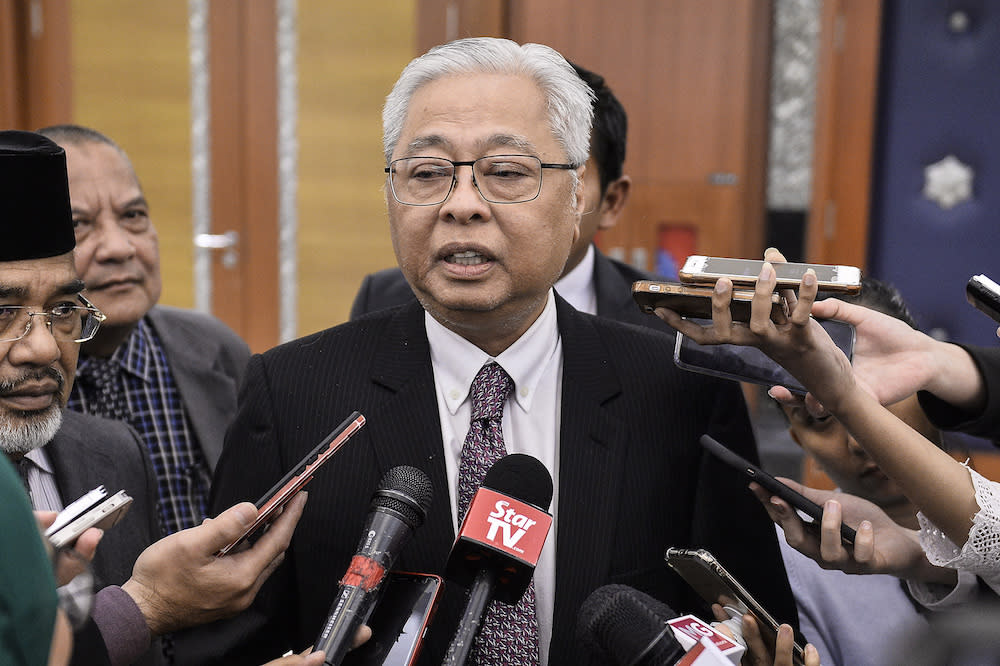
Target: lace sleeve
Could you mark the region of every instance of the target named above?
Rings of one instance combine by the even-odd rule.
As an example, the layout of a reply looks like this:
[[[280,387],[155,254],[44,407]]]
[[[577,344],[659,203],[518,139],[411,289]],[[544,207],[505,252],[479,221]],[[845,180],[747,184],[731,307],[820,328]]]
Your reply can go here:
[[[920,526],[920,543],[928,559],[932,564],[970,572],[980,577],[994,590],[1000,593],[1000,485],[985,478],[973,470],[967,467],[973,481],[976,500],[980,508],[979,512],[974,516],[968,539],[964,547],[959,548],[922,513],[917,513]]]

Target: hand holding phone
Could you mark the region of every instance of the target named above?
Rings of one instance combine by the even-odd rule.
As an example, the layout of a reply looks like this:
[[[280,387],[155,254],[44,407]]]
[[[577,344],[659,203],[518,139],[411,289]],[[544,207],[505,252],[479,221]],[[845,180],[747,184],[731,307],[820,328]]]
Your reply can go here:
[[[732,467],[741,471],[751,480],[756,482],[772,494],[777,496],[784,500],[794,508],[803,513],[818,527],[822,520],[823,508],[793,489],[723,445],[709,435],[705,434],[699,440],[700,444],[715,457]],[[847,545],[853,545],[856,538],[856,530],[841,522],[841,538],[843,543]]]

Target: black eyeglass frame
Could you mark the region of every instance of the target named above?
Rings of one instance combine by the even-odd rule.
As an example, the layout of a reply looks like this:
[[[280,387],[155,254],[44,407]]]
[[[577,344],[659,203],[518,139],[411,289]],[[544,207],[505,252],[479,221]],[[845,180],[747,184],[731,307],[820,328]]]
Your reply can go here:
[[[540,194],[543,180],[540,172],[539,176],[538,189],[532,198],[516,201],[495,201],[487,198],[480,188],[475,176],[475,164],[481,160],[486,159],[510,157],[537,159],[540,169],[550,169],[573,170],[578,168],[582,165],[567,163],[546,163],[536,156],[520,154],[505,154],[503,155],[487,155],[471,161],[454,161],[446,158],[430,156],[408,156],[392,160],[383,172],[389,175],[390,190],[395,200],[402,205],[415,206],[433,206],[443,204],[449,198],[457,183],[457,167],[468,166],[473,169],[472,180],[475,189],[486,202],[496,204],[513,204],[526,203],[537,199]],[[400,200],[395,191],[392,178],[393,166],[400,161],[412,159],[432,159],[450,163],[453,167],[451,183],[448,190],[440,201],[429,203],[411,203]]]

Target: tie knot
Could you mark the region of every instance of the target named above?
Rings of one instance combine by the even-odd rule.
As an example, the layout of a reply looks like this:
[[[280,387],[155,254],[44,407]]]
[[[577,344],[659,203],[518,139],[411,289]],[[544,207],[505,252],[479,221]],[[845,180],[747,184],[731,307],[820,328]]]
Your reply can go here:
[[[472,419],[498,419],[502,417],[504,403],[513,388],[513,381],[507,373],[499,364],[491,361],[483,366],[477,374],[471,385],[472,407]]]

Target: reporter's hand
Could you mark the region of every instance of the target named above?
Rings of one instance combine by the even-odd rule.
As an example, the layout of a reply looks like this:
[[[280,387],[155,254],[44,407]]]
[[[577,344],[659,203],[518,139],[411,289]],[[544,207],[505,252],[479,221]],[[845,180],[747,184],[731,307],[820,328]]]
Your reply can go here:
[[[100,528],[93,527],[83,531],[73,544],[73,549],[78,557],[72,557],[60,556],[55,568],[55,573],[58,586],[66,585],[86,569],[86,563],[91,562],[96,552],[97,547],[103,536],[104,532]],[[51,547],[48,540],[44,535],[45,530],[53,523],[58,515],[56,511],[34,511],[35,518],[47,549]]]
[[[313,652],[313,646],[311,646],[297,655],[290,655],[269,662],[263,666],[322,666],[325,658],[325,654],[321,652]],[[352,642],[351,649],[356,649],[368,641],[372,635],[372,630],[366,625],[361,625],[358,629]]]
[[[139,557],[134,566],[132,576],[122,587],[136,602],[154,635],[165,633],[231,616],[247,608],[264,582],[281,562],[306,502],[305,491],[296,495],[253,547],[221,557],[214,556],[217,551],[240,536],[257,516],[256,506],[246,502],[233,506],[214,519],[207,519],[202,525],[175,533],[149,546]]]
[[[887,574],[913,581],[953,584],[956,580],[954,570],[934,566],[927,559],[920,545],[917,532],[898,525],[876,505],[864,499],[846,493],[813,489],[782,477],[781,481],[825,508],[819,530],[805,524],[791,506],[756,483],[749,484],[752,492],[764,506],[772,520],[781,526],[789,545],[818,563],[822,568],[839,570],[853,574]],[[856,537],[853,549],[843,546],[839,529],[842,521],[856,529]]]
[[[777,634],[777,638],[773,654],[762,638],[756,619],[751,614],[747,614],[743,616],[742,628],[743,636],[746,641],[747,649],[741,662],[742,666],[793,666],[794,633],[791,627],[786,624],[780,625]],[[820,666],[820,658],[817,650],[811,644],[807,644],[803,650],[805,666]]]

